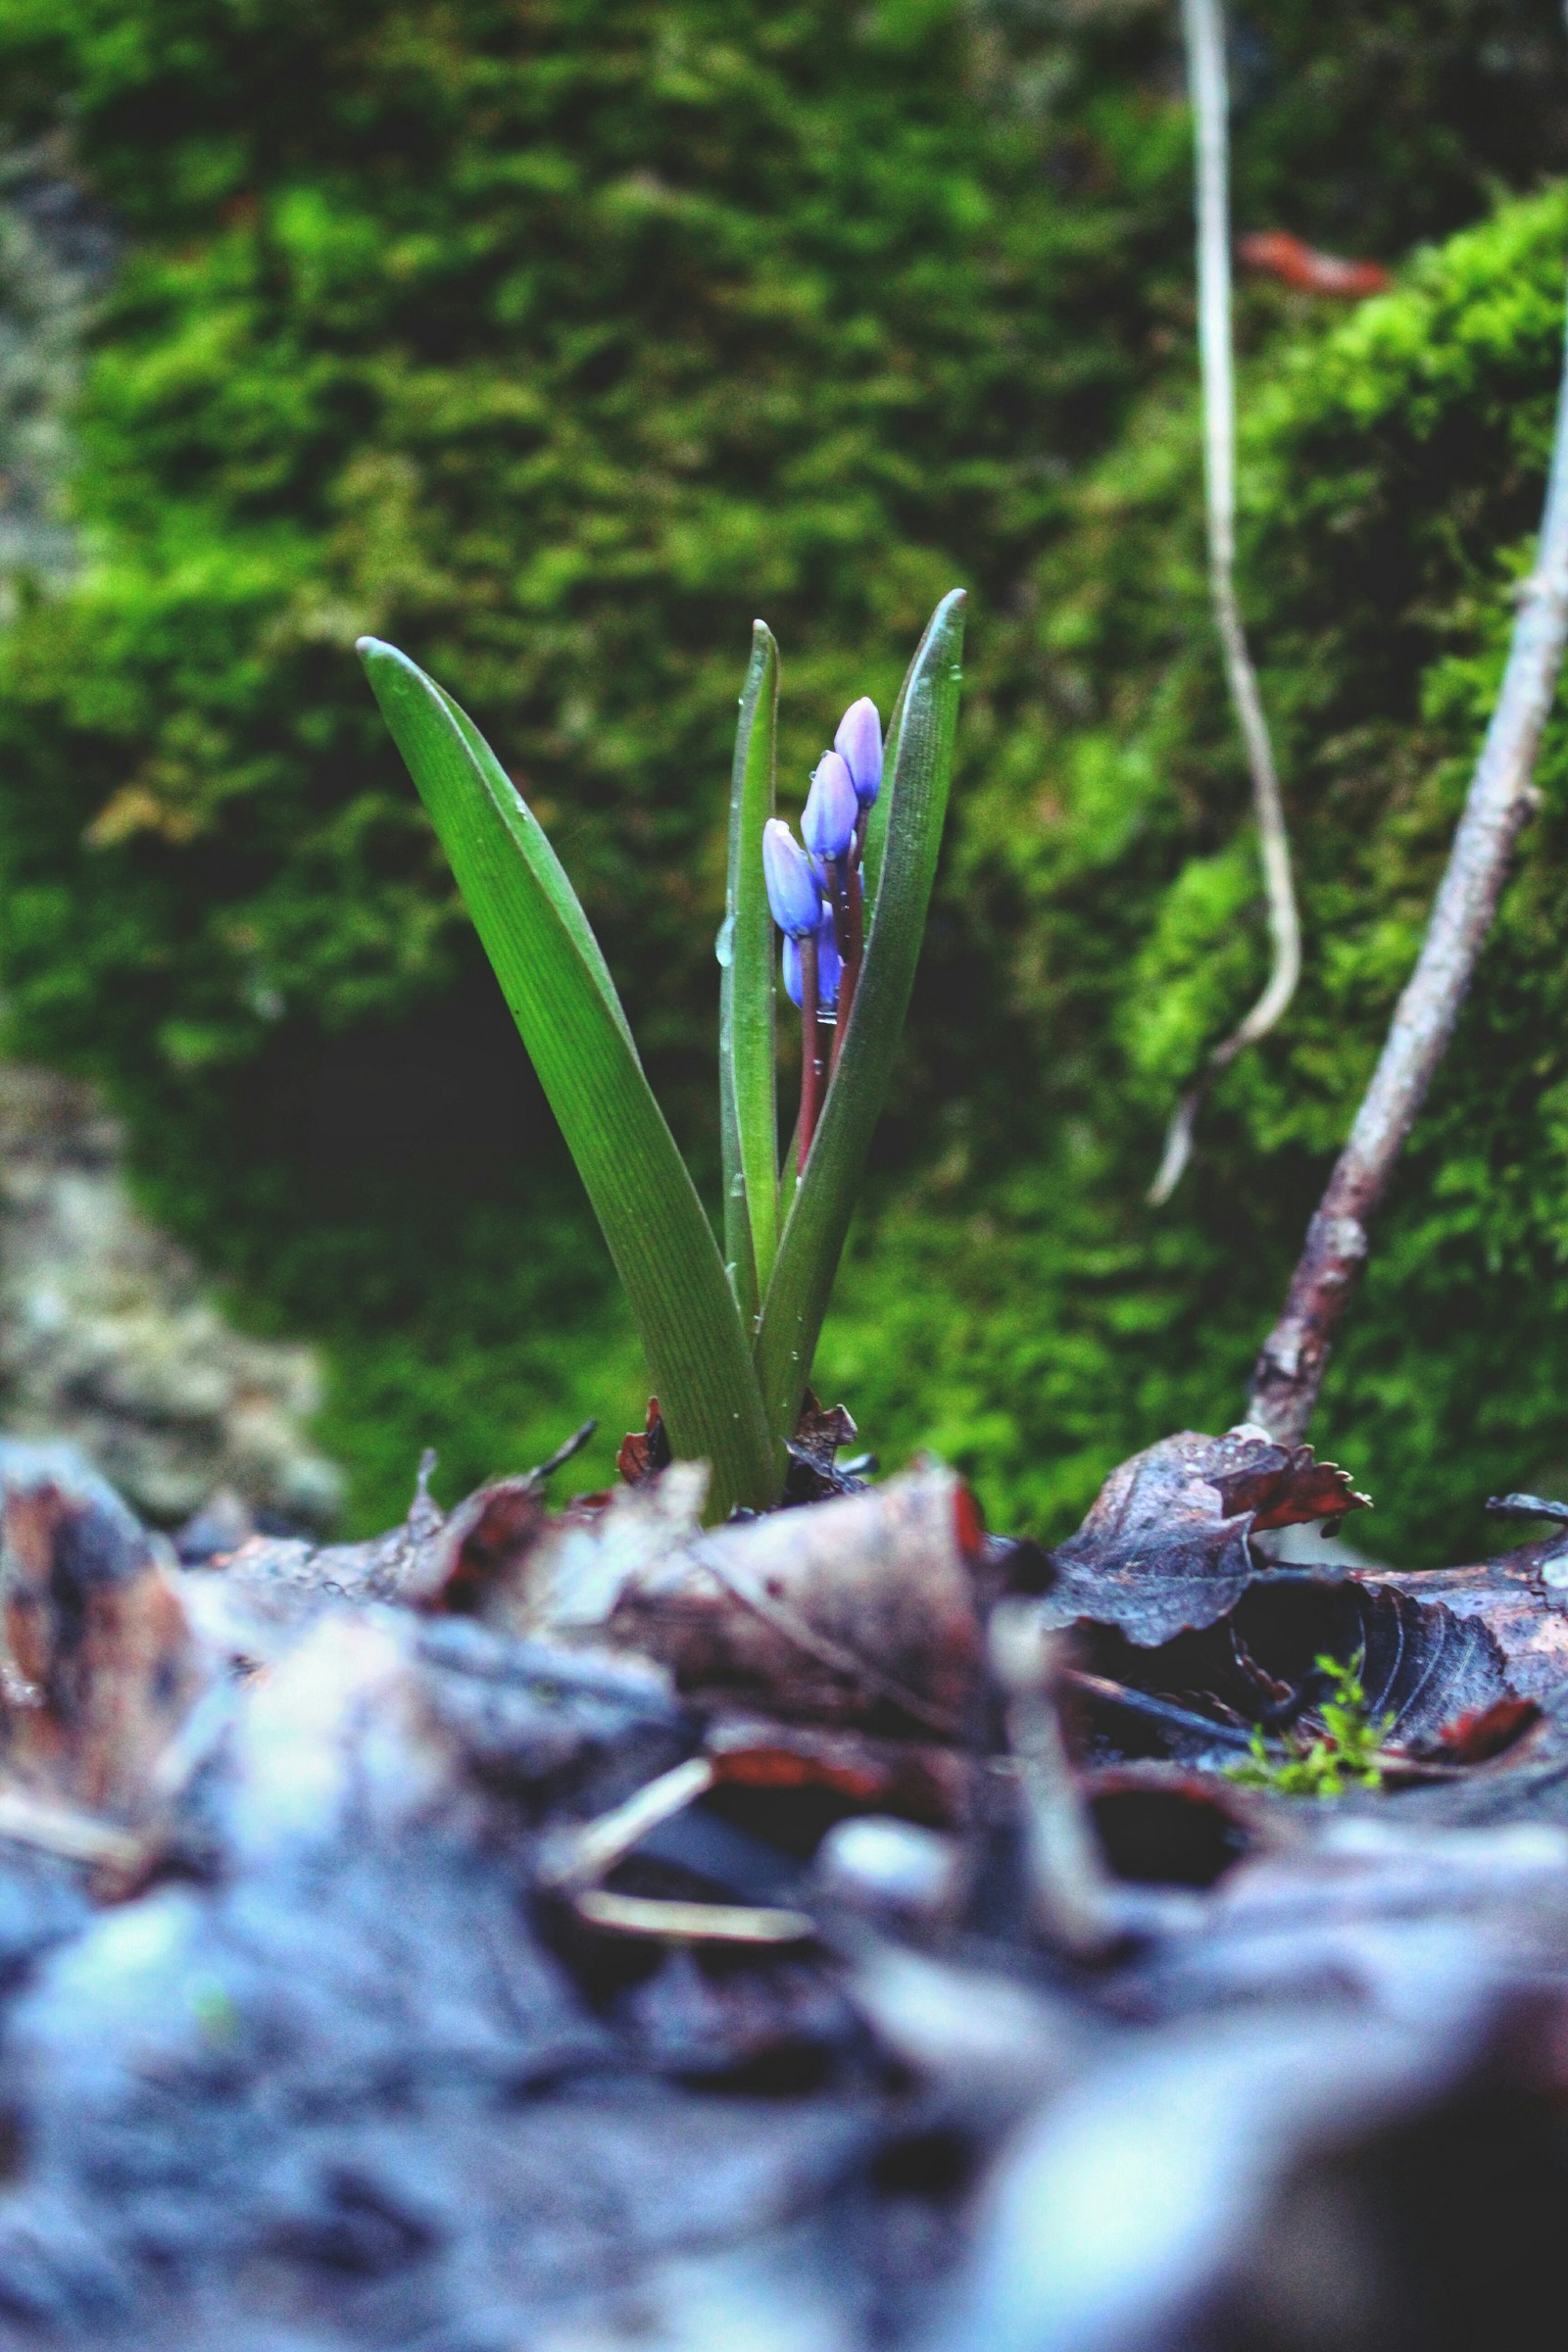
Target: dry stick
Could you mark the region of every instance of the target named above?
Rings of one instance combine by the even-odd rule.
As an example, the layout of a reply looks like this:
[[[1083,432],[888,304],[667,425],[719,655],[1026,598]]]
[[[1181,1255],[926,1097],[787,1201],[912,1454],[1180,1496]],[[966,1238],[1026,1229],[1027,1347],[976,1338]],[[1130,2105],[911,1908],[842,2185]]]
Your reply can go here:
[[[1517,836],[1539,800],[1531,778],[1568,640],[1568,353],[1566,348],[1546,500],[1535,569],[1521,587],[1506,668],[1415,969],[1399,1000],[1373,1078],[1309,1228],[1280,1319],[1263,1347],[1254,1373],[1248,1418],[1284,1442],[1298,1443],[1310,1421],[1333,1340],[1367,1250],[1367,1230],[1446,1050],[1495,909]]]
[[[1211,1083],[1242,1052],[1269,1032],[1291,1003],[1300,972],[1300,938],[1286,822],[1268,729],[1235,589],[1236,431],[1228,185],[1228,98],[1220,0],[1182,0],[1195,132],[1200,346],[1203,411],[1205,494],[1211,595],[1230,694],[1242,735],[1250,778],[1272,947],[1272,968],[1264,991],[1234,1032],[1210,1052],[1205,1069],[1179,1102],[1169,1126],[1161,1164],[1147,1198],[1155,1206],[1169,1199],[1188,1163],[1198,1112]]]

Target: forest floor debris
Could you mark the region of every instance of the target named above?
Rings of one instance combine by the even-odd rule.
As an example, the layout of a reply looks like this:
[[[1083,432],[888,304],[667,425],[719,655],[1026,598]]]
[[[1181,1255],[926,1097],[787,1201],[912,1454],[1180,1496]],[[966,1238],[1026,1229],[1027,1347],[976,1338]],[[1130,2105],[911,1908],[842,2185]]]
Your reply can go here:
[[[1253,1537],[1358,1502],[1343,1474],[1246,1430],[1169,1441],[1117,1471],[1079,1535],[1053,1556],[987,1538],[962,1484],[939,1466],[705,1531],[701,1475],[680,1464],[555,1509],[545,1475],[501,1481],[443,1514],[422,1478],[407,1524],[371,1544],[321,1546],[258,1537],[184,1566],[66,1448],[0,1446],[0,2344],[263,2351],[759,2346],[760,2352],[1112,2352],[1468,2345],[1500,2338],[1549,2285],[1568,2196],[1568,1629],[1549,1570],[1563,1535],[1431,1576],[1270,1565]],[[1357,1667],[1381,1786],[1305,1801],[1238,1781],[1237,1760],[1333,1723],[1328,1658]]]

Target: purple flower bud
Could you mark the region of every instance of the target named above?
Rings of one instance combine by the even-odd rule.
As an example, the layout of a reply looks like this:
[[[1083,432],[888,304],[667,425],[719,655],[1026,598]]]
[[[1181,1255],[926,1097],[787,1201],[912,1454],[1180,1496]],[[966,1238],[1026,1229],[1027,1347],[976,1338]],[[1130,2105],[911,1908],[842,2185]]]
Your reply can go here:
[[[802,820],[802,834],[807,849],[813,858],[824,863],[847,856],[853,839],[859,807],[849,766],[838,751],[825,752],[814,774]]]
[[[842,965],[835,935],[831,911],[824,913],[817,935],[818,990],[818,1008],[820,1012],[834,1012],[837,1008]],[[785,992],[790,1002],[798,1007],[802,1005],[803,980],[800,943],[794,936],[785,935],[782,951],[782,975]]]
[[[821,916],[821,896],[808,859],[784,821],[772,818],[764,824],[762,847],[765,883],[773,920],[788,936],[798,939],[815,930]]]
[[[835,747],[848,766],[860,808],[869,808],[877,799],[881,786],[883,766],[883,746],[879,714],[873,702],[864,696],[852,705],[841,719],[835,738]]]

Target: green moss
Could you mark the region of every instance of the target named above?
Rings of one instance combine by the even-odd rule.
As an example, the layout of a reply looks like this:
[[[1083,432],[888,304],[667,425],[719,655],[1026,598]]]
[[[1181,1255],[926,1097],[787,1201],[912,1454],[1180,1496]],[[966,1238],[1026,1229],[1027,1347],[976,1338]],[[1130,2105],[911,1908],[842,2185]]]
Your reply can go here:
[[[972,1089],[942,1159],[884,1224],[827,1337],[831,1368],[877,1398],[879,1426],[912,1443],[923,1417],[970,1462],[1003,1519],[1060,1528],[1116,1457],[1172,1426],[1217,1426],[1235,1415],[1332,1152],[1346,1129],[1416,950],[1502,662],[1514,581],[1530,564],[1560,363],[1568,193],[1554,188],[1415,261],[1402,287],[1327,332],[1300,330],[1252,372],[1244,459],[1249,600],[1281,746],[1306,929],[1306,977],[1286,1023],[1225,1078],[1204,1117],[1197,1166],[1169,1212],[1142,1205],[1170,1101],[1261,983],[1267,955],[1260,910],[1246,889],[1247,801],[1204,607],[1191,407],[1159,397],[1080,493],[1077,530],[1038,575],[1052,655],[1043,690],[1014,709],[997,764],[960,799],[958,851],[970,913],[989,908],[1015,1029],[1008,1067],[1030,1087],[1044,1139],[1032,1163],[986,1129]],[[1375,1238],[1369,1276],[1331,1372],[1318,1435],[1377,1496],[1372,1542],[1396,1555],[1453,1559],[1487,1539],[1481,1499],[1529,1474],[1551,1488],[1568,1466],[1568,1200],[1563,919],[1568,907],[1568,731],[1552,721],[1539,771],[1545,806],[1528,830],[1473,996]],[[1123,782],[1114,823],[1106,777]]]
[[[1266,290],[1249,295],[1249,592],[1281,729],[1308,928],[1308,984],[1280,1037],[1230,1075],[1205,1120],[1196,1176],[1163,1218],[1142,1206],[1169,1101],[1263,970],[1244,799],[1204,602],[1190,379],[1188,164],[1167,10],[742,5],[742,0],[374,1],[0,0],[0,61],[19,137],[69,115],[81,163],[128,243],[75,414],[82,571],[67,595],[30,591],[0,654],[0,950],[15,1048],[100,1073],[131,1114],[148,1197],[232,1281],[239,1312],[325,1338],[335,1379],[324,1436],[351,1463],[359,1525],[402,1508],[418,1446],[437,1442],[450,1485],[543,1453],[585,1412],[636,1417],[641,1375],[597,1245],[442,866],[348,652],[361,629],[394,636],[455,687],[527,783],[590,906],[684,1145],[710,1157],[713,976],[729,727],[753,612],[766,613],[786,648],[785,777],[798,781],[851,693],[891,694],[909,635],[956,578],[977,601],[954,843],[869,1213],[824,1343],[821,1372],[890,1461],[931,1439],[974,1471],[993,1516],[1052,1532],[1076,1514],[1108,1462],[1174,1426],[1227,1421],[1417,935],[1507,630],[1507,571],[1528,562],[1555,362],[1562,201],[1540,198],[1414,267],[1400,293],[1338,326]],[[1549,795],[1335,1374],[1327,1425],[1377,1494],[1386,1545],[1453,1553],[1489,1485],[1539,1483],[1562,1459],[1566,1104],[1554,960],[1564,871],[1555,737]],[[1270,0],[1239,42],[1238,217],[1385,255],[1465,220],[1561,155],[1557,9],[1542,0],[1416,0],[1389,12]]]
[[[1253,1727],[1249,1762],[1230,1768],[1229,1776],[1242,1785],[1268,1788],[1280,1794],[1333,1799],[1352,1788],[1377,1790],[1384,1780],[1378,1753],[1394,1723],[1392,1714],[1371,1720],[1361,1679],[1362,1659],[1347,1664],[1322,1654],[1313,1662],[1328,1690],[1318,1710],[1324,1730],[1315,1736],[1298,1727],[1283,1734],[1284,1756],[1272,1756],[1262,1727]]]

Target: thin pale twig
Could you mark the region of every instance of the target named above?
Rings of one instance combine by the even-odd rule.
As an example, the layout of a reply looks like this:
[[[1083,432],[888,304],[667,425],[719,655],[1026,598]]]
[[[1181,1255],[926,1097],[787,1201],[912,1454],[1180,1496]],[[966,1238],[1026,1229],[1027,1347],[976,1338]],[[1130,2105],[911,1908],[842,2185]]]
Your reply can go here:
[[[132,1870],[143,1860],[147,1849],[143,1838],[75,1807],[40,1796],[14,1785],[0,1788],[0,1839],[9,1839],[69,1860],[118,1870]]]
[[[1228,177],[1228,102],[1221,0],[1182,0],[1190,91],[1195,125],[1200,345],[1203,416],[1205,496],[1211,597],[1228,685],[1247,756],[1268,914],[1272,960],[1266,987],[1237,1028],[1210,1052],[1203,1072],[1182,1097],[1169,1125],[1162,1161],[1147,1199],[1156,1206],[1169,1199],[1188,1163],[1198,1112],[1214,1078],[1275,1026],[1293,999],[1300,971],[1300,936],[1287,827],[1268,725],[1243,624],[1235,586],[1236,429]]]
[[[609,1812],[550,1839],[537,1869],[538,1884],[564,1897],[584,1924],[626,1936],[689,1942],[774,1944],[804,1941],[815,1934],[814,1922],[805,1913],[780,1908],[625,1895],[606,1890],[597,1883],[631,1852],[645,1836],[709,1791],[718,1776],[710,1760],[698,1756],[670,1769]]]
[[[547,1844],[537,1872],[541,1884],[565,1891],[589,1886],[623,1859],[649,1832],[684,1809],[713,1786],[716,1774],[709,1759],[698,1757],[679,1764],[645,1786],[617,1807],[581,1826],[560,1834]]]
[[[1023,1601],[1004,1601],[994,1611],[989,1628],[992,1670],[1005,1702],[1007,1732],[1023,1794],[1027,1862],[1035,1925],[1059,1949],[1079,1959],[1099,1958],[1114,1946],[1124,1931],[1117,1886],[1108,1869],[1065,1748],[1055,1700],[1064,1658],[1060,1638],[1043,1630],[1036,1610]]]
[[[612,1933],[676,1942],[776,1945],[810,1940],[816,1934],[815,1924],[808,1914],[781,1908],[717,1904],[686,1900],[630,1896],[590,1889],[576,1896],[573,1907],[584,1923]]]

